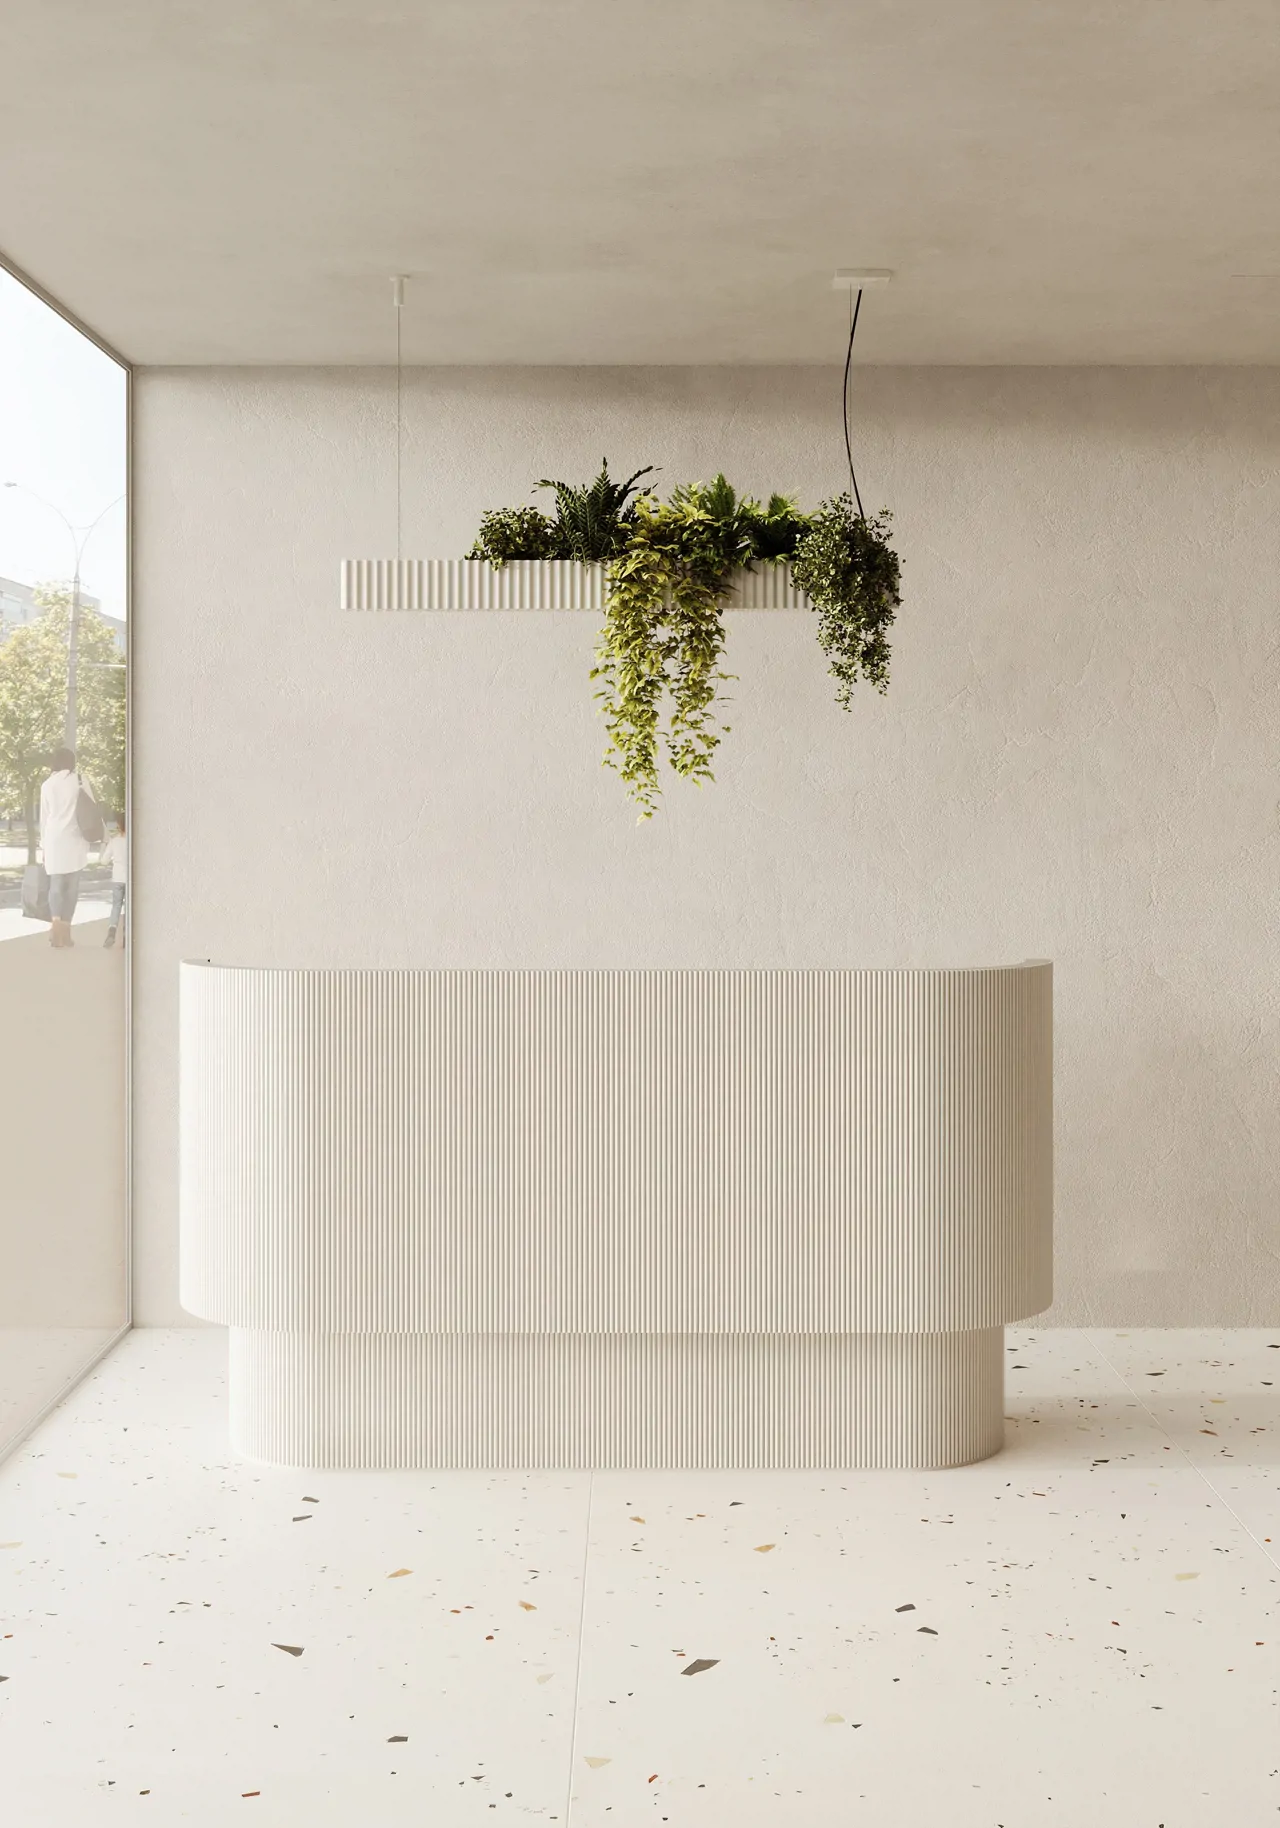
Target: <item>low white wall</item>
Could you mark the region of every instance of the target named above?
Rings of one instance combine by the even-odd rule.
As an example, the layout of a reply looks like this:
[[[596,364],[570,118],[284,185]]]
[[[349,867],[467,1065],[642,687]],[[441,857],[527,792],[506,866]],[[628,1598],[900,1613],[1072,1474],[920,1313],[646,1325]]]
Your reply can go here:
[[[1055,960],[1057,997],[1058,1321],[1122,1324],[1260,1323],[1280,1310],[1280,1026],[1277,986],[1280,370],[861,370],[856,376],[857,447],[867,506],[893,506],[905,586],[890,694],[838,712],[807,618],[739,616],[731,628],[732,714],[713,789],[670,787],[659,819],[640,829],[607,771],[588,677],[595,626],[590,615],[346,616],[337,609],[338,559],[393,551],[392,375],[385,371],[145,371],[137,378],[135,806],[137,1318],[176,1322],[176,995],[179,958],[299,965],[837,966]],[[723,468],[743,488],[796,487],[809,503],[841,486],[837,375],[824,370],[560,370],[418,371],[406,378],[405,547],[407,555],[461,555],[485,506],[520,502],[535,478],[661,463],[660,487]]]
[[[32,1351],[13,1354],[5,1370],[21,1376],[21,1358],[49,1348],[41,1329],[115,1329],[126,1319],[125,1090],[125,959],[121,949],[104,950],[105,920],[77,921],[72,951],[51,949],[47,926],[33,924],[27,936],[0,940],[0,1008],[4,1018],[0,1049],[0,1327],[25,1329]]]

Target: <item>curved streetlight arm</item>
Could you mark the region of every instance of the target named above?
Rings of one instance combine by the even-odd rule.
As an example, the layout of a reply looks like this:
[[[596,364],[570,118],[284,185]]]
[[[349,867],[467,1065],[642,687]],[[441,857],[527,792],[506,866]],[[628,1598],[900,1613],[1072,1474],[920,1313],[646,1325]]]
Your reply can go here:
[[[100,511],[93,521],[83,529],[83,535],[79,542],[77,561],[77,571],[79,568],[79,561],[90,537],[100,523],[111,510],[125,500],[125,496],[123,492]]]
[[[6,481],[3,486],[26,494],[57,515],[67,529],[73,544],[75,573],[78,578],[83,552],[93,532],[105,516],[126,497],[123,493],[105,506],[90,524],[78,528],[58,506],[28,486],[14,481]]]

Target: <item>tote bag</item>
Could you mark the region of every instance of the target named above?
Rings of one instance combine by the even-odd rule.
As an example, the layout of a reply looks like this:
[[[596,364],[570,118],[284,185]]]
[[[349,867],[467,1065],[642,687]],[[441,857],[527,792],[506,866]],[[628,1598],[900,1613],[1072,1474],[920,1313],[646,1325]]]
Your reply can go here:
[[[80,786],[76,808],[76,816],[77,824],[82,836],[91,844],[101,844],[105,836],[105,828],[100,808],[83,783],[82,777],[80,781]]]
[[[24,870],[21,889],[21,906],[23,917],[49,922],[51,918],[48,898],[49,878],[42,863],[29,863]]]

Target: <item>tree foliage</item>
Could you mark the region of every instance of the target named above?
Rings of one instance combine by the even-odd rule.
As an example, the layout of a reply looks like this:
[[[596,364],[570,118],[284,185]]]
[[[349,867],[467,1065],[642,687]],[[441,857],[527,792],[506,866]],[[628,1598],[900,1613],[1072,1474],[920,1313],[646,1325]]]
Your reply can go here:
[[[50,753],[62,742],[66,710],[70,589],[63,585],[38,587],[35,597],[43,612],[37,620],[13,630],[0,645],[0,809],[27,819],[29,850],[34,855],[34,821],[39,785],[47,772]],[[123,808],[125,784],[125,679],[112,627],[96,610],[81,606],[78,631],[77,764],[107,809]]]

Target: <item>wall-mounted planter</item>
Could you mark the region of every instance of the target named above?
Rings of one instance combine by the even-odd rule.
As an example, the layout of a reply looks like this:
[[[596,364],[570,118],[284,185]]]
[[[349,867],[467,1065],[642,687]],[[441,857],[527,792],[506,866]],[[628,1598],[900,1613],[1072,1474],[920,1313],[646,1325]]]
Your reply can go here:
[[[603,615],[608,600],[604,565],[557,560],[512,561],[496,571],[487,561],[438,559],[354,560],[341,563],[341,606],[344,610],[503,611],[592,611]],[[809,610],[810,599],[793,585],[789,563],[767,563],[736,573],[724,607],[731,610]]]

